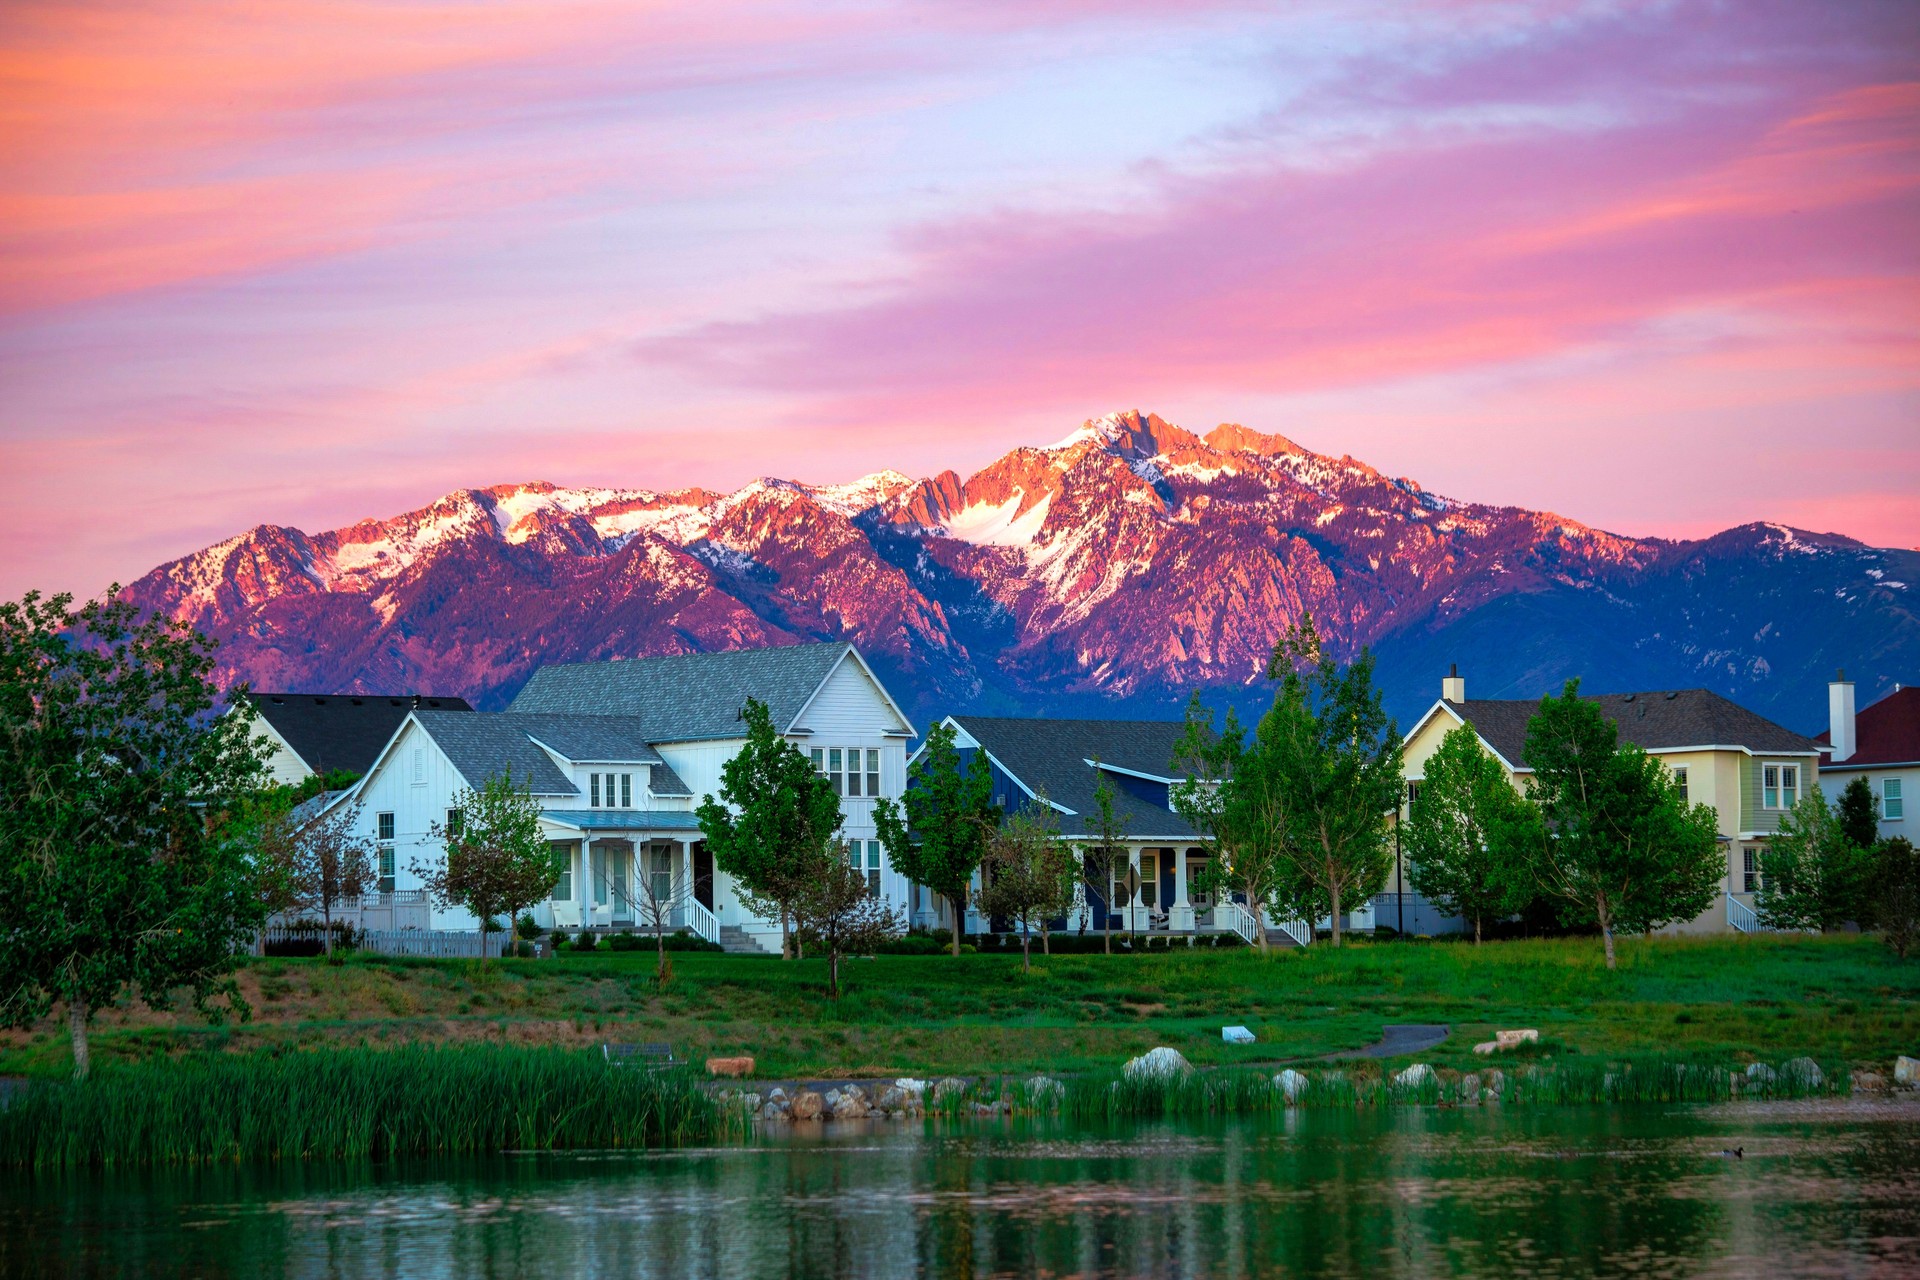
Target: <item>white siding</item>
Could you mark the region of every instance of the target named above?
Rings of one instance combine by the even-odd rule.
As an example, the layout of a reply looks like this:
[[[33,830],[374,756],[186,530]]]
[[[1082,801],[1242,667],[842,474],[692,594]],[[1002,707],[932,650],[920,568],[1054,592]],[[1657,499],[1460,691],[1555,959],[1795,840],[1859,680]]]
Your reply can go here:
[[[312,775],[313,771],[306,763],[264,719],[258,719],[256,725],[255,739],[271,744],[272,754],[266,762],[273,782],[289,785],[295,785]]]
[[[455,796],[469,785],[430,737],[410,718],[403,723],[385,755],[359,789],[361,828],[370,841],[377,837],[377,813],[392,812],[395,816],[394,864],[396,889],[418,889],[422,884],[411,863],[432,862],[444,856],[444,846],[429,835],[432,825],[443,822]],[[466,910],[434,910],[433,927],[458,929],[477,927],[477,922]],[[420,762],[422,782],[414,783],[416,751]]]

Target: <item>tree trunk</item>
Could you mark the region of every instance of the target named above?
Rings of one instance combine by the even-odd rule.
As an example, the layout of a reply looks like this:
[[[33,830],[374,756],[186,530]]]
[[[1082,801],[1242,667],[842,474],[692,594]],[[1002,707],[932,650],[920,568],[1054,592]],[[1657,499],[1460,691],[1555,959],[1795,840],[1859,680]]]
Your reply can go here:
[[[1610,916],[1606,901],[1603,897],[1598,903],[1597,918],[1602,931],[1606,966],[1610,971],[1616,969],[1616,960],[1613,933]]]
[[[1480,915],[1474,916],[1474,940],[1477,947],[1482,942],[1482,921]]]
[[[90,1051],[88,1027],[88,1006],[83,999],[69,998],[69,1024],[73,1058],[73,1080],[80,1081],[87,1079],[90,1071]]]
[[[1023,973],[1030,973],[1030,934],[1023,930],[1022,934],[1023,962]]]
[[[958,957],[961,953],[961,949],[965,918],[965,897],[963,893],[948,895],[953,915],[953,926],[951,944],[953,957]]]
[[[488,965],[490,945],[488,941],[490,916],[483,914],[480,925],[480,949],[481,953],[480,960],[483,971]]]
[[[667,963],[664,945],[664,932],[656,925],[657,960],[656,981],[663,982],[665,977]]]
[[[780,918],[782,939],[782,960],[790,960],[794,958],[794,954],[789,926],[789,915],[784,903],[781,908]]]
[[[331,926],[330,901],[323,901],[323,944],[324,954],[329,958],[333,955]]]
[[[837,1000],[839,995],[838,972],[838,965],[840,957],[839,947],[831,944],[828,947],[830,967],[830,975],[829,990],[830,998]]]
[[[1041,935],[1043,947],[1043,955],[1050,955],[1050,931],[1043,928]]]
[[[1331,944],[1338,949],[1342,941],[1341,918],[1341,898],[1340,887],[1336,881],[1330,886],[1331,894]]]

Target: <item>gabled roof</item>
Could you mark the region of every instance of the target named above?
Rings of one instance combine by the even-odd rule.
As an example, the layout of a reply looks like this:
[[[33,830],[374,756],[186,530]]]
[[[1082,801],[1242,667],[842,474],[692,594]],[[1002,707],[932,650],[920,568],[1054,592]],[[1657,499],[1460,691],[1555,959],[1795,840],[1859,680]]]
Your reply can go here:
[[[788,731],[837,665],[854,650],[850,643],[834,642],[656,658],[548,665],[538,669],[508,707],[513,713],[562,713],[579,716],[633,716],[644,724],[647,741],[654,743],[738,738],[745,734],[741,713],[749,696],[766,704],[777,728]]]
[[[504,712],[511,722],[539,744],[576,764],[646,763],[649,767],[649,789],[655,796],[690,796],[692,792],[662,756],[645,740],[644,722],[635,716],[593,716]]]
[[[1846,769],[1901,764],[1920,763],[1920,686],[1902,686],[1887,696],[1857,712],[1855,720],[1856,750],[1846,761],[1823,763],[1823,768]],[[1823,748],[1829,744],[1831,731],[1821,731],[1816,740]]]
[[[415,721],[430,736],[472,788],[504,772],[537,795],[578,796],[580,790],[561,772],[550,757],[510,715],[423,710],[412,713]]]
[[[1756,754],[1807,754],[1818,750],[1814,741],[1779,725],[1708,689],[1584,696],[1582,701],[1593,702],[1618,727],[1620,739],[1649,751],[1705,747],[1742,748]],[[1508,763],[1523,770],[1527,724],[1540,707],[1539,700],[1472,700],[1458,702],[1444,701],[1436,704],[1472,726],[1478,735]]]
[[[338,769],[365,775],[414,704],[414,697],[385,695],[324,695],[291,693],[249,692],[246,697],[256,712],[316,774]],[[469,704],[461,698],[421,696],[417,702],[422,709],[471,712]]]
[[[1101,775],[1090,762],[1095,760],[1123,775],[1112,778],[1115,813],[1129,819],[1129,839],[1161,837],[1186,840],[1196,838],[1191,826],[1175,813],[1142,797],[1127,785],[1126,775],[1161,781],[1180,780],[1172,764],[1175,745],[1186,729],[1182,721],[1122,721],[1016,718],[958,715],[949,717],[1005,770],[1033,792],[1045,794],[1049,801],[1072,812],[1059,818],[1065,834],[1082,834],[1095,809],[1094,794]]]

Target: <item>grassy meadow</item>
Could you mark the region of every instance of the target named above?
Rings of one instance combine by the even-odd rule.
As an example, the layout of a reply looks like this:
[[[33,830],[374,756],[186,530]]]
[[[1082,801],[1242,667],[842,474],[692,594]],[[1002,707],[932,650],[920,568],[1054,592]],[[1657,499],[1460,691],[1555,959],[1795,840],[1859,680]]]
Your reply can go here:
[[[1897,1053],[1920,1053],[1920,963],[1898,961],[1874,938],[1784,936],[1626,940],[1617,972],[1605,970],[1598,941],[1582,939],[1493,943],[1371,942],[1272,953],[1174,950],[1141,955],[1035,957],[1033,973],[1022,974],[1018,954],[880,958],[845,962],[846,994],[827,1001],[824,962],[680,953],[666,989],[655,989],[651,952],[567,954],[552,960],[478,963],[365,957],[252,960],[240,974],[253,1019],[214,1027],[189,1011],[158,1013],[135,1002],[99,1015],[92,1052],[98,1064],[308,1048],[481,1044],[581,1049],[607,1041],[668,1041],[682,1057],[753,1054],[761,1078],[1106,1071],[1156,1044],[1172,1045],[1197,1064],[1292,1063],[1373,1043],[1386,1023],[1450,1023],[1452,1039],[1419,1057],[1439,1067],[1472,1067],[1471,1045],[1503,1027],[1538,1027],[1550,1044],[1535,1053],[1587,1057],[1682,1055],[1732,1064],[1809,1054],[1825,1063],[1886,1066]],[[63,1022],[0,1035],[0,1073],[55,1078],[71,1068]],[[1220,1041],[1222,1024],[1248,1025],[1259,1042],[1240,1047]]]

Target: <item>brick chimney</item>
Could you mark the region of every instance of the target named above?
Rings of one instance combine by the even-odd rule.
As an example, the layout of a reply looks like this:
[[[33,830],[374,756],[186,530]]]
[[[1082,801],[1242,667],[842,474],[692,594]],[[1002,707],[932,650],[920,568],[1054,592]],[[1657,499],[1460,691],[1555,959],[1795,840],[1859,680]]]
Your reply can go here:
[[[1856,752],[1855,692],[1853,683],[1845,678],[1844,669],[1836,671],[1835,679],[1829,684],[1830,732],[1830,760],[1835,763],[1845,762]]]
[[[1465,682],[1458,670],[1457,664],[1451,664],[1447,676],[1443,678],[1442,696],[1444,700],[1453,703],[1465,703]]]

